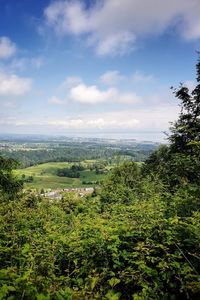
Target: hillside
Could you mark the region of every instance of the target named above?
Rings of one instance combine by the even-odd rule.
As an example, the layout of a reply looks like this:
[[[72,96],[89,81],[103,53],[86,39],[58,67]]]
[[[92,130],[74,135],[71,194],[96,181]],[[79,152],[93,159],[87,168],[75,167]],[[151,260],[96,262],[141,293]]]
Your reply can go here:
[[[86,160],[80,163],[85,167],[78,173],[80,174],[79,178],[71,178],[67,176],[62,177],[57,175],[57,171],[65,168],[69,168],[77,162],[55,162],[42,164],[22,169],[18,169],[15,173],[18,177],[23,179],[24,175],[24,188],[29,189],[54,189],[74,187],[79,187],[96,186],[100,185],[101,181],[107,178],[109,172],[110,166],[107,170],[104,166],[105,171],[103,174],[96,172],[95,168],[91,169],[89,167],[96,164],[97,165],[101,163],[96,160],[87,162]]]
[[[23,193],[23,182],[16,177],[13,170],[17,168],[17,163],[12,159],[0,157],[0,256],[1,260],[0,279],[0,299],[55,300],[91,299],[116,300],[177,299],[200,299],[200,172],[200,58],[196,64],[197,80],[196,86],[191,93],[188,88],[183,85],[173,91],[180,104],[179,118],[171,125],[168,145],[162,145],[150,155],[143,165],[125,160],[116,166],[102,184],[101,188],[86,196],[80,197],[75,193],[63,193],[61,200],[52,200],[27,191]],[[27,168],[27,175],[36,176],[38,183],[42,183],[42,178],[54,176],[55,168],[61,168],[61,175],[80,170],[81,177],[88,175],[86,170],[82,171],[80,165],[62,169],[66,163],[54,163]]]

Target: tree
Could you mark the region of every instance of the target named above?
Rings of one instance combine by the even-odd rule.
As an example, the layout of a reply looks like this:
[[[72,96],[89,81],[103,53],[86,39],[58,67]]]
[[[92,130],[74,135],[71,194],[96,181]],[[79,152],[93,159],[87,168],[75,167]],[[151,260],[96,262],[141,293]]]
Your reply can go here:
[[[131,202],[131,199],[134,198],[134,194],[140,189],[141,173],[140,167],[135,163],[133,162],[126,162],[121,165],[116,167],[112,170],[111,176],[103,183],[103,185],[101,193],[101,202],[104,203],[116,203],[118,202],[127,203]]]
[[[196,78],[197,82],[196,86],[190,94],[189,89],[182,84],[180,85],[179,89],[174,89],[174,93],[176,98],[177,98],[182,102],[180,103],[181,109],[180,114],[178,119],[171,127],[171,134],[169,137],[171,147],[171,151],[176,152],[183,152],[190,153],[192,152],[192,148],[190,143],[194,141],[200,141],[200,52],[199,57],[196,66],[197,77]]]
[[[162,146],[148,158],[144,166],[143,171],[144,174],[157,174],[164,183],[168,185],[173,189],[178,187],[184,183],[196,183],[200,182],[200,177],[199,173],[200,165],[200,112],[200,55],[196,64],[197,78],[197,84],[193,91],[190,93],[188,88],[182,84],[178,89],[173,89],[175,97],[179,99],[181,108],[178,120],[171,124],[170,130],[171,132],[168,136],[169,146]]]
[[[11,199],[15,198],[17,194],[21,191],[23,186],[22,181],[18,180],[13,174],[12,170],[17,168],[18,163],[12,159],[7,159],[0,156],[0,192],[4,195],[8,196],[9,199]]]

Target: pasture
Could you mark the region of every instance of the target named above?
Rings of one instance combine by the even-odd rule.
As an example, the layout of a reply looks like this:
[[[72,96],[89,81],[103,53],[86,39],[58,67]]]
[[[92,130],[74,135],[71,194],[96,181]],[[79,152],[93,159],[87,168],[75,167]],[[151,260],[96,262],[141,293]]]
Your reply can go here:
[[[89,187],[99,185],[95,182],[103,181],[109,174],[96,174],[95,170],[86,169],[80,172],[80,178],[76,178],[62,177],[57,176],[57,169],[68,168],[74,164],[70,162],[51,162],[37,165],[22,169],[15,170],[15,175],[21,179],[24,174],[26,179],[31,176],[33,177],[33,182],[24,182],[24,189],[37,189],[39,190],[43,188],[44,190],[51,189],[60,189],[72,187]],[[89,161],[83,161],[81,165],[86,165]],[[84,181],[87,184],[83,184]]]

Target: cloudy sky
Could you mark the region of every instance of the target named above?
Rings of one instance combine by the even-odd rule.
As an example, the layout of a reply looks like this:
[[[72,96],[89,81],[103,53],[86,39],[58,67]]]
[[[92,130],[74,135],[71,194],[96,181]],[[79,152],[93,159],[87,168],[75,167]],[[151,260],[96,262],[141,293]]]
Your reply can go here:
[[[0,133],[27,133],[104,136],[112,135],[142,139],[161,140],[165,136],[161,133],[169,128],[169,122],[175,120],[179,110],[177,101],[172,94],[170,89],[172,85],[176,87],[182,82],[192,89],[195,84],[195,65],[197,56],[195,51],[200,49],[200,0],[194,0],[81,0],[39,0],[0,0]]]

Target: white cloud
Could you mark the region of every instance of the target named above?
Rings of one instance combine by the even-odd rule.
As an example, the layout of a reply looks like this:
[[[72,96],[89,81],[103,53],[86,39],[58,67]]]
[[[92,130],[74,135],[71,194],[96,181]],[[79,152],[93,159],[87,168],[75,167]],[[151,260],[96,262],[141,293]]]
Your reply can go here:
[[[10,126],[11,129],[16,126],[20,126],[23,128],[23,132],[29,132],[30,130],[40,132],[70,133],[79,132],[94,133],[104,133],[108,132],[117,133],[121,132],[134,134],[138,132],[160,132],[165,131],[169,128],[169,121],[173,121],[176,120],[180,109],[178,105],[165,105],[161,103],[154,108],[140,108],[127,110],[113,111],[112,112],[106,111],[101,113],[83,114],[76,117],[72,116],[62,117],[63,118],[48,116],[37,116],[31,117],[31,115],[21,117],[19,113],[12,116],[8,116],[0,115],[0,122],[1,126],[7,128]],[[141,134],[141,139],[144,139],[143,134]],[[155,139],[158,134],[155,133]]]
[[[14,43],[7,37],[3,37],[5,36],[1,37],[0,38],[0,59],[5,59],[10,57],[14,55],[16,51],[16,47]]]
[[[44,14],[47,24],[53,28],[59,35],[67,34],[80,35],[86,35],[87,39],[87,43],[95,47],[97,55],[107,55],[124,54],[133,49],[138,38],[142,38],[148,35],[161,34],[171,26],[175,27],[177,31],[186,39],[200,39],[200,17],[199,19],[200,4],[200,0],[170,0],[166,1],[160,0],[107,0],[97,1],[88,10],[81,1],[56,0],[45,9]]]
[[[14,74],[8,74],[1,72],[0,73],[0,96],[19,96],[24,94],[30,90],[32,85],[32,82],[30,78],[26,78],[20,77]]]
[[[60,0],[52,2],[46,9],[45,8],[44,14],[47,19],[48,24],[52,26],[53,26],[58,34],[63,34],[67,32],[75,34],[79,34],[85,32],[87,32],[88,21],[87,20],[87,14],[84,9],[83,5],[80,2],[76,1],[71,2],[69,1],[65,1]]]
[[[137,128],[139,123],[139,121],[135,119],[128,120],[126,119],[121,119],[120,121],[118,117],[113,119],[108,116],[100,116],[92,117],[92,118],[88,116],[89,117],[77,118],[78,119],[59,120],[47,121],[47,124],[53,126],[66,128],[75,129],[82,129],[80,130],[88,129],[92,130],[97,129],[111,129],[111,128],[115,129],[124,128],[124,129],[131,128]]]
[[[118,84],[119,82],[125,78],[125,77],[121,75],[119,71],[114,70],[112,71],[108,71],[101,75],[100,80],[103,84],[105,84],[109,86],[113,86]]]
[[[63,88],[71,88],[78,85],[78,84],[82,83],[82,79],[80,77],[76,76],[70,76],[66,78],[60,86],[61,90]]]
[[[126,110],[110,112],[99,113],[95,113],[86,115],[78,116],[77,118],[71,117],[59,119],[50,119],[36,122],[41,126],[50,126],[53,128],[77,130],[85,130],[89,132],[98,129],[106,131],[110,131],[111,130],[115,131],[120,130],[124,131],[128,130],[143,131],[158,131],[167,130],[169,126],[169,121],[173,121],[177,118],[179,110],[178,105],[163,105],[163,104],[153,109],[142,109]],[[34,121],[29,124],[33,126]]]
[[[61,120],[53,120],[47,121],[47,124],[53,126],[54,128],[54,126],[58,127],[71,128],[73,129],[82,128],[86,125],[83,120],[84,119],[80,119],[79,118],[75,119]]]
[[[126,76],[121,74],[119,71],[115,70],[106,72],[100,76],[100,82],[106,85],[110,86],[114,86],[118,84],[122,80],[129,84],[130,84],[133,82],[137,83],[141,82],[141,83],[145,82],[145,83],[154,81],[154,76],[150,74],[146,74],[140,71],[136,71],[133,75]]]
[[[114,56],[117,55],[123,55],[127,53],[132,51],[134,48],[135,36],[133,33],[129,32],[123,32],[119,33],[116,33],[109,36],[107,36],[97,41],[96,51],[99,56],[109,55],[110,54]],[[95,41],[95,38],[93,38],[93,41]]]
[[[70,98],[71,99],[76,102],[90,104],[95,104],[107,102],[108,103],[114,102],[123,103],[136,103],[141,101],[140,97],[138,96],[134,93],[120,93],[117,89],[113,88],[110,88],[106,90],[100,90],[96,85],[88,86],[82,83],[72,88],[71,89],[69,94]]]
[[[79,84],[71,89],[70,92],[70,98],[75,101],[78,102],[83,103],[87,103],[94,104],[104,102],[111,98],[115,92],[113,89],[110,89],[106,91],[100,91],[95,85],[91,86],[87,86],[84,84]]]
[[[44,64],[44,60],[40,57],[36,57],[32,58],[23,57],[21,58],[16,58],[12,59],[9,65],[7,65],[8,69],[13,71],[17,70],[22,71],[26,70],[30,68],[36,69],[40,69],[43,65]]]
[[[118,71],[107,71],[100,77],[99,81],[104,84],[109,86],[105,89],[101,89],[96,85],[86,85],[80,77],[76,76],[70,76],[65,79],[60,85],[57,89],[58,95],[55,95],[48,100],[49,103],[57,105],[64,104],[69,104],[69,101],[78,103],[83,104],[93,104],[91,105],[100,104],[110,103],[121,104],[134,104],[142,102],[142,98],[132,91],[130,92],[123,92],[113,86],[118,84],[118,82],[122,80],[127,79],[126,77],[121,75]],[[63,92],[65,92],[65,96],[63,96]]]

